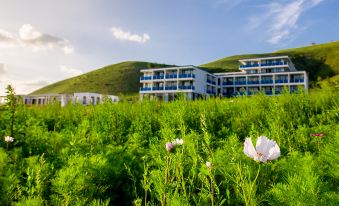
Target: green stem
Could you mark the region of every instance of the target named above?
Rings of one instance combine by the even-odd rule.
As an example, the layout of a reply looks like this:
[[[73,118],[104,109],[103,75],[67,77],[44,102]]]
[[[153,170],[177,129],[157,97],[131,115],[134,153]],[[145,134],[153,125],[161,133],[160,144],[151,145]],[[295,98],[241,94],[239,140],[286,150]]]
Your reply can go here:
[[[211,205],[214,206],[214,183],[212,173],[212,168],[209,168],[210,180],[210,186],[211,190],[210,188],[211,194],[210,192],[211,198]]]
[[[167,155],[166,158],[166,163],[165,178],[165,183],[164,194],[163,201],[163,205],[166,206],[166,198],[167,186],[169,175],[169,155]]]
[[[260,162],[259,165],[257,173],[255,178],[253,182],[252,183],[249,195],[249,204],[251,199],[251,198],[254,187],[260,172],[261,166]]]

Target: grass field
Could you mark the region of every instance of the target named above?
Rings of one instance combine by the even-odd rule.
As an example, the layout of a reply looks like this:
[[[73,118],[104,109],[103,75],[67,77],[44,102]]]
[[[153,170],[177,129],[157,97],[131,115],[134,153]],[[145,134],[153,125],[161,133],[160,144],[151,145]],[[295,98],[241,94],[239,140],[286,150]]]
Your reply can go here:
[[[213,99],[197,101],[176,100],[170,103],[150,102],[124,103],[112,104],[108,102],[95,106],[69,105],[63,108],[58,105],[50,105],[43,107],[26,107],[20,104],[16,109],[14,124],[14,142],[0,141],[0,205],[339,205],[339,158],[338,154],[339,140],[339,94],[330,88],[309,95],[303,94],[285,94],[273,97],[261,95],[228,99]],[[253,142],[262,134],[277,142],[281,151],[281,157],[266,163],[259,163],[246,156],[243,151],[245,137],[251,137]],[[10,134],[11,116],[7,109],[0,111],[0,138]],[[168,152],[165,145],[176,139],[183,139],[183,144]]]

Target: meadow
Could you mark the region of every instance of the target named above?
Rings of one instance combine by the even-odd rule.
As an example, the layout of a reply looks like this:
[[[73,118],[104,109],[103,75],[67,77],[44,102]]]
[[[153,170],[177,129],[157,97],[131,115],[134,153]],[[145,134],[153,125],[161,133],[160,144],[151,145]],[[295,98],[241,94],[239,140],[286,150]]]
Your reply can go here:
[[[149,101],[131,103],[123,102],[116,104],[108,102],[94,106],[68,105],[64,108],[55,103],[44,107],[27,107],[23,105],[9,105],[0,111],[0,197],[0,205],[243,205],[339,205],[339,92],[331,89],[324,89],[310,94],[284,94],[272,97],[261,95],[228,99],[212,98],[207,100],[187,101],[181,99],[168,103]],[[262,135],[277,142],[282,153],[277,159],[264,163],[255,161],[244,154],[244,139],[250,137],[255,145],[255,139]],[[165,144],[177,140],[183,141],[169,151]],[[4,136],[12,136],[15,141],[5,141]]]

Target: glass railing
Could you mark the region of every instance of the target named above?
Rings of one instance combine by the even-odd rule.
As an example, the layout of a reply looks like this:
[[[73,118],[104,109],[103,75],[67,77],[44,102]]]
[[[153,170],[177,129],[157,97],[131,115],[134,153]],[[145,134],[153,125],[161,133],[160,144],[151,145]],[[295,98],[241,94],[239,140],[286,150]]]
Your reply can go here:
[[[164,75],[155,75],[157,76],[153,76],[153,78],[154,80],[159,79],[164,79]]]
[[[257,80],[255,81],[248,81],[247,85],[248,84],[259,84],[259,81]]]
[[[152,80],[152,76],[142,76],[141,75],[140,80]]]
[[[209,94],[213,94],[215,93],[211,90],[207,90],[206,93]]]
[[[237,81],[236,80],[235,85],[246,85],[246,81]]]
[[[179,78],[195,78],[195,75],[193,74],[179,74]]]
[[[165,90],[177,90],[177,86],[167,86],[166,85]]]
[[[261,80],[261,84],[272,84],[273,82],[274,81],[269,79],[267,80]]]
[[[167,79],[171,79],[176,78],[179,76],[176,74],[166,74],[165,77]]]
[[[227,82],[223,82],[222,85],[233,85],[233,82],[229,81]]]
[[[154,91],[159,90],[164,90],[164,87],[154,87],[152,88]]]
[[[288,80],[286,79],[279,79],[275,80],[275,83],[288,83]]]
[[[179,86],[179,89],[182,90],[193,90],[196,88],[192,85],[188,85],[190,86]]]
[[[265,94],[268,95],[272,95],[273,94],[272,91],[265,91]]]
[[[150,87],[142,87],[141,86],[140,91],[151,91],[153,89]]]
[[[291,79],[291,81],[289,82],[294,83],[303,83],[304,81],[304,79]]]
[[[240,65],[240,68],[246,68],[257,67],[262,66],[260,67],[275,66],[284,65],[288,65],[288,63],[286,62],[277,62],[275,63],[258,64],[252,64],[244,65]]]

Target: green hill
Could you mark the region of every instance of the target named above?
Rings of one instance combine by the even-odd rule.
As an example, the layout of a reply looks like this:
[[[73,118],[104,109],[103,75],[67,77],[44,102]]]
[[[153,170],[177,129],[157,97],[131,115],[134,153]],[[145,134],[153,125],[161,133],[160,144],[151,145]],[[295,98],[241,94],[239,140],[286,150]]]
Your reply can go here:
[[[330,82],[333,85],[339,85],[339,41],[329,43],[310,46],[277,51],[272,53],[258,54],[252,54],[238,55],[222,58],[222,59],[198,66],[212,72],[216,72],[237,71],[239,66],[238,60],[241,59],[258,57],[288,55],[295,65],[298,70],[307,70],[311,82],[311,86]],[[110,65],[105,67],[79,76],[64,80],[47,86],[33,92],[32,94],[59,93],[88,92],[94,92],[106,94],[121,94],[128,95],[137,93],[140,85],[139,83],[140,69],[147,68],[165,67],[170,65],[145,62],[139,62],[131,61]]]
[[[129,61],[111,65],[68,79],[54,83],[35,91],[31,94],[61,93],[88,92],[92,92],[106,94],[123,94],[127,95],[132,94],[138,92],[140,85],[139,83],[140,69],[149,68],[166,67],[170,65],[144,62]]]
[[[329,79],[338,85],[339,83],[339,41],[329,43],[310,46],[290,49],[277,51],[272,53],[259,54],[255,54],[237,55],[224,58],[216,61],[201,65],[201,67],[208,69],[210,71],[220,72],[225,71],[237,71],[239,66],[238,59],[261,57],[268,56],[275,56],[286,55],[290,57],[295,66],[299,70],[305,70],[308,72],[309,78],[314,83],[325,79]]]

